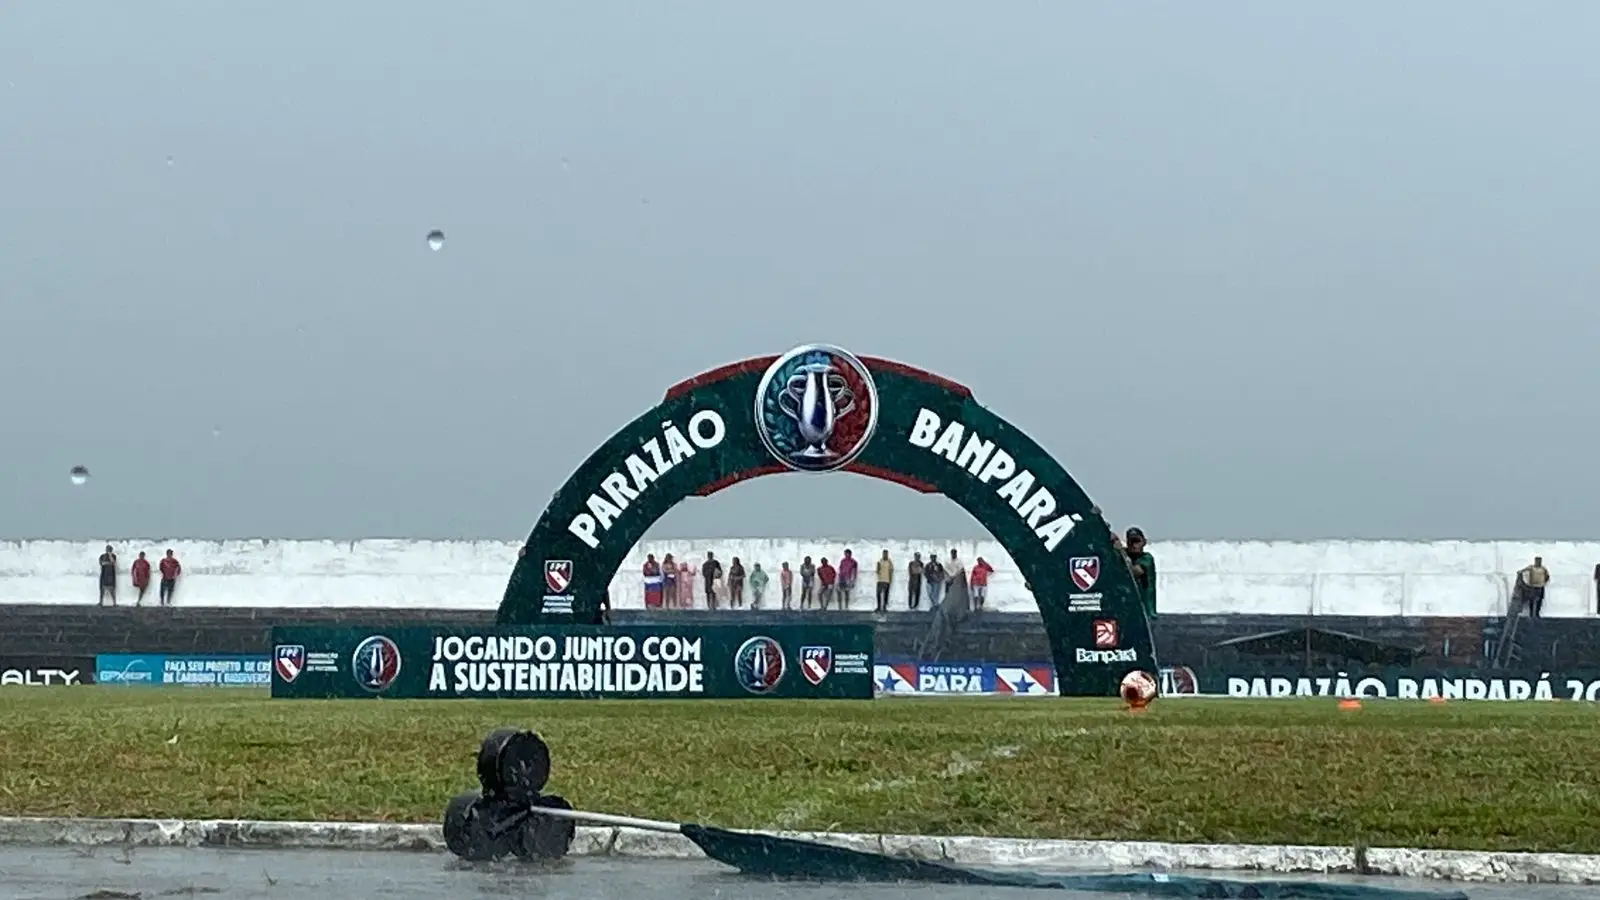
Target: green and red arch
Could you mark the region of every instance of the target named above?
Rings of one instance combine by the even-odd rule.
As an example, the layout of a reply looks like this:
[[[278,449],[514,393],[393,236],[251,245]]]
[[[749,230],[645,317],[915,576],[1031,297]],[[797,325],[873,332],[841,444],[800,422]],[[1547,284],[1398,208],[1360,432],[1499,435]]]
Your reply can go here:
[[[920,368],[877,357],[855,357],[837,348],[814,345],[783,354],[754,357],[710,370],[670,386],[661,402],[625,426],[592,453],[558,490],[531,533],[512,574],[497,617],[502,625],[589,622],[625,557],[660,517],[684,499],[709,496],[748,479],[780,474],[817,478],[779,459],[770,436],[799,416],[779,402],[761,403],[785,392],[768,374],[794,371],[798,360],[833,359],[844,373],[831,383],[842,393],[854,388],[859,413],[865,377],[875,419],[848,460],[836,469],[892,482],[922,493],[944,495],[971,513],[1006,550],[1035,595],[1052,649],[1061,695],[1113,696],[1127,671],[1157,671],[1149,627],[1135,582],[1096,507],[1066,470],[1025,433],[978,402],[968,387]]]

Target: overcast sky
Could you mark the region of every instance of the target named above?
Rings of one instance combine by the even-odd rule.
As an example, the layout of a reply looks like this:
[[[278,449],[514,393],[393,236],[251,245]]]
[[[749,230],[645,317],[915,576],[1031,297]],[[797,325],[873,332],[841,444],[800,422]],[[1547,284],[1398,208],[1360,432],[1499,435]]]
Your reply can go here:
[[[569,471],[676,380],[729,361],[821,340],[923,366],[958,380],[1056,454],[1118,525],[1141,524],[1153,538],[1598,537],[1600,262],[1594,221],[1600,206],[1600,4],[1444,3],[736,2],[29,2],[0,5],[0,434],[0,536],[524,537]],[[656,529],[661,535],[977,536],[979,527],[956,504],[853,475],[769,477],[675,509]],[[92,469],[88,486],[68,483],[72,464]]]

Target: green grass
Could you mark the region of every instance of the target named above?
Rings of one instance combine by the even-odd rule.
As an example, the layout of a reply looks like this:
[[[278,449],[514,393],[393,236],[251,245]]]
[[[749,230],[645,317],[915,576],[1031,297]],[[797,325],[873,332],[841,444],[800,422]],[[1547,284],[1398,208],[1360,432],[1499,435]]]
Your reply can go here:
[[[1017,836],[1600,852],[1600,706],[1568,703],[1371,703],[1357,712],[1338,711],[1331,700],[1167,700],[1134,717],[1112,701],[927,699],[869,702],[702,701],[271,701],[253,691],[111,688],[46,690],[0,689],[0,814],[33,815],[435,821],[450,794],[475,787],[473,760],[480,738],[500,724],[532,727],[550,741],[555,759],[551,786],[581,808],[728,826]]]

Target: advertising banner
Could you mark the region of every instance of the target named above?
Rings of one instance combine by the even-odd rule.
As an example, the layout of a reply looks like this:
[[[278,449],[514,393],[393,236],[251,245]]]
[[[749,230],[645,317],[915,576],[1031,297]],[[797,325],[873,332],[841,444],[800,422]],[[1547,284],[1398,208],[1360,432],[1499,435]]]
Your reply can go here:
[[[271,663],[269,657],[258,655],[106,654],[95,657],[95,679],[98,684],[121,685],[223,687],[264,687],[270,684]]]
[[[383,697],[388,698],[751,698],[870,699],[873,695],[872,626],[792,625],[770,627],[665,625],[661,626],[529,626],[481,629],[468,627],[274,627],[271,681],[273,698]]]
[[[959,662],[919,662],[901,659],[883,659],[874,666],[874,689],[878,695],[943,695],[1052,696],[1058,693],[1052,664],[1045,662],[1002,664]],[[1196,673],[1188,667],[1165,667],[1158,673],[1162,696],[1192,696],[1200,694]]]
[[[35,656],[14,656],[0,658],[0,686],[69,686],[95,684],[95,661],[93,657],[39,655]]]
[[[904,660],[887,660],[874,666],[874,689],[879,694],[973,695],[1004,694],[1048,696],[1056,693],[1054,665],[1047,662],[1004,665],[963,662],[919,662]]]
[[[1393,668],[1374,671],[1344,671],[1309,674],[1291,669],[1279,671],[1210,669],[1196,670],[1200,693],[1249,698],[1324,697],[1367,699],[1373,698],[1514,701],[1551,701],[1600,702],[1600,669],[1559,672],[1515,672],[1468,669],[1414,669]]]

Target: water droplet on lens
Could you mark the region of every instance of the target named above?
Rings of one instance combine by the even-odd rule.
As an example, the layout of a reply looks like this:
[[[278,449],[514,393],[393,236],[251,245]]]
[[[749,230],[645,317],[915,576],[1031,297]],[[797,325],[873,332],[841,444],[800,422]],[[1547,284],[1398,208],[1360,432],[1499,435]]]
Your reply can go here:
[[[72,484],[80,486],[86,484],[90,477],[90,474],[86,467],[81,466],[74,466],[70,471],[70,477]]]
[[[175,159],[172,155],[168,155],[165,160],[167,166],[172,168],[175,164]]]
[[[428,245],[433,251],[437,251],[441,250],[445,242],[445,237],[443,232],[439,230],[433,230],[427,236],[427,241]]]

